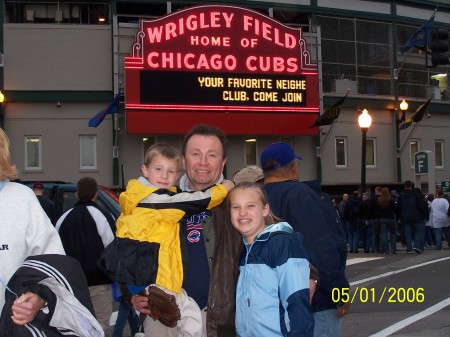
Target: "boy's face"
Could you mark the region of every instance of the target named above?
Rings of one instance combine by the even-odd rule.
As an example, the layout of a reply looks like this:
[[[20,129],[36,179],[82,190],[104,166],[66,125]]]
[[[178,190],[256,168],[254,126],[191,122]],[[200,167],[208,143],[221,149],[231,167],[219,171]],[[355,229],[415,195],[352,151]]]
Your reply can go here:
[[[160,155],[156,155],[152,160],[148,166],[142,165],[142,170],[143,176],[147,178],[152,185],[159,188],[167,188],[175,186],[176,182],[180,175],[180,165],[179,161],[172,159],[168,159]]]

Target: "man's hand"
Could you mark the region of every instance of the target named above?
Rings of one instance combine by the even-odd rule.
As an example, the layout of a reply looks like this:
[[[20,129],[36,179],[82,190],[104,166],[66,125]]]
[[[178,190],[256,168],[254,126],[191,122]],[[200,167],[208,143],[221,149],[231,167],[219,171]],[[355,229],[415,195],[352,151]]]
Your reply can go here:
[[[14,323],[18,325],[24,325],[32,321],[35,317],[40,309],[44,307],[45,301],[36,294],[29,292],[23,294],[17,299],[15,301],[12,307],[12,314],[11,318]]]
[[[131,303],[136,310],[143,314],[151,315],[151,312],[149,308],[148,298],[143,296],[137,295],[131,297]]]
[[[225,179],[220,183],[229,191],[235,186],[233,182],[231,180],[227,180]]]
[[[350,304],[350,301],[348,301],[343,304],[343,305],[337,307],[337,318],[339,319],[341,318],[348,313]]]

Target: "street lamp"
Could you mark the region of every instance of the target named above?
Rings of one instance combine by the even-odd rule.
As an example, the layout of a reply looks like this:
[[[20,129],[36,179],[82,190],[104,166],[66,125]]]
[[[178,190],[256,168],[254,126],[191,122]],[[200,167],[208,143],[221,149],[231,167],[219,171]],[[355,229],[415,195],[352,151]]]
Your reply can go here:
[[[0,126],[3,130],[4,128],[4,110],[3,106],[4,100],[5,99],[4,95],[0,90]]]
[[[367,109],[364,109],[358,118],[358,123],[361,129],[362,133],[362,149],[361,172],[361,187],[360,191],[361,197],[365,191],[366,177],[366,136],[368,130],[371,124],[372,120],[371,116],[368,113]]]
[[[408,104],[405,100],[401,100],[403,101],[400,104],[400,109],[402,114],[400,119],[402,120],[400,121],[404,121],[405,119],[405,114],[408,108]]]

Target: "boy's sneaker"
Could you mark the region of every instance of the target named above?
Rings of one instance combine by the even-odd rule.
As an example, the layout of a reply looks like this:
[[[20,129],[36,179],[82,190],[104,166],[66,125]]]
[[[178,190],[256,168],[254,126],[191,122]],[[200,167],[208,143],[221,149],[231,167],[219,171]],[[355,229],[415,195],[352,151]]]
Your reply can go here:
[[[422,252],[423,251],[419,249],[414,247],[413,249],[416,253],[421,254]]]

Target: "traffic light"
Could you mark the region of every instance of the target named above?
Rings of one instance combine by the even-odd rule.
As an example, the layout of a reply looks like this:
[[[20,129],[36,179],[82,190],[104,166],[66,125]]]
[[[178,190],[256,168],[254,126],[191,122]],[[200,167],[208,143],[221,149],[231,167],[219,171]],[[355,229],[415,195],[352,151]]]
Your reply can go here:
[[[433,29],[431,33],[431,51],[432,67],[436,67],[439,65],[444,65],[449,64],[449,57],[448,53],[449,49],[448,40],[448,30],[444,29]]]

